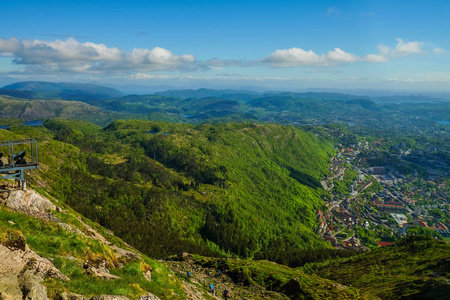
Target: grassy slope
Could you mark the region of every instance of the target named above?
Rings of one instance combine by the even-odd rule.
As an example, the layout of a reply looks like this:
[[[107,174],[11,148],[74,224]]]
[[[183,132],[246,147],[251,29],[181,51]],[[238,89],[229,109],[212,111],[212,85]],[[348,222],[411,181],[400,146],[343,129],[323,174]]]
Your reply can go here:
[[[160,263],[145,256],[141,259],[125,263],[123,267],[119,267],[119,262],[110,246],[103,243],[98,240],[72,233],[65,230],[53,221],[45,221],[17,212],[12,211],[0,205],[0,233],[12,232],[16,235],[23,234],[29,247],[43,257],[51,260],[56,267],[69,277],[71,281],[65,281],[53,279],[47,279],[45,283],[48,289],[48,294],[52,299],[64,291],[68,291],[89,296],[102,294],[123,295],[135,300],[141,295],[146,295],[146,291],[153,293],[165,299],[184,299],[184,294],[180,282],[169,276],[170,271]],[[122,278],[111,282],[91,277],[85,274],[83,262],[93,258],[98,259],[105,259],[116,267],[111,269],[111,273]],[[79,215],[65,205],[64,212],[55,213],[63,222],[85,231],[78,218],[79,218],[105,236],[116,245],[129,249],[119,238],[106,233],[106,230]],[[145,280],[142,270],[150,267],[152,271],[152,282]],[[0,242],[4,240],[0,235]]]
[[[376,249],[351,258],[310,265],[304,268],[318,275],[346,285],[350,285],[377,296],[383,299],[447,299],[450,294],[450,283],[448,279],[450,275],[450,244],[427,237],[419,236],[413,237],[398,242],[396,246],[392,246]]]
[[[375,299],[375,297],[362,292],[355,288],[343,286],[335,282],[318,277],[319,276],[305,274],[302,270],[291,268],[268,261],[256,260],[226,259],[215,259],[193,255],[191,265],[200,265],[205,268],[211,273],[211,270],[220,270],[225,274],[230,277],[233,282],[241,286],[248,287],[250,291],[252,286],[261,286],[268,290],[280,293],[287,296],[291,299]],[[220,278],[215,281],[221,282]]]

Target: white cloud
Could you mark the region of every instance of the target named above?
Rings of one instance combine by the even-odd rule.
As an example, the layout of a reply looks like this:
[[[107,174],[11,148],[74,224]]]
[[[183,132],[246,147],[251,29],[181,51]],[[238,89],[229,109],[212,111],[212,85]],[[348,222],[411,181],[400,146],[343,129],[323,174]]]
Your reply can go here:
[[[410,42],[405,42],[403,39],[397,38],[397,44],[395,48],[393,49],[387,46],[383,45],[378,45],[379,50],[381,55],[387,58],[390,57],[401,57],[418,54],[423,54],[426,52],[422,49],[423,45],[423,42],[414,41]]]
[[[413,42],[404,42],[402,39],[398,38],[397,41],[398,42],[394,51],[394,54],[401,56],[403,56],[413,54],[419,54],[423,53],[422,47],[424,43],[415,41]]]
[[[441,48],[434,48],[433,51],[435,54],[442,54],[447,53],[447,51]]]
[[[343,63],[361,62],[380,63],[386,62],[391,58],[402,57],[412,55],[424,54],[426,52],[422,49],[423,45],[423,42],[414,41],[406,42],[402,39],[398,38],[396,47],[393,49],[385,45],[378,45],[379,54],[369,54],[364,56],[360,56],[347,52],[346,52],[339,48],[335,48],[334,50],[322,55],[317,54],[311,50],[307,51],[296,47],[282,50],[278,49],[266,58],[261,61],[274,67],[291,67],[311,65],[312,66],[334,66]],[[436,53],[442,53],[442,49],[438,48],[433,51]]]
[[[274,67],[285,67],[308,66],[334,66],[342,63],[361,62],[384,62],[387,60],[380,55],[373,54],[362,57],[346,52],[340,48],[336,48],[323,55],[319,55],[312,51],[313,50],[306,51],[300,48],[290,48],[292,49],[277,50],[271,54],[266,58],[261,61]]]
[[[13,56],[15,51],[19,48],[20,44],[20,41],[16,38],[12,37],[14,38],[4,39],[0,38],[0,56]]]
[[[21,41],[16,38],[4,39],[0,38],[0,56],[14,57],[14,63],[20,65],[27,65],[29,68],[46,67],[48,71],[58,71],[89,72],[96,73],[110,71],[120,71],[133,70],[142,71],[165,70],[179,70],[185,68],[187,64],[195,63],[195,57],[189,54],[181,55],[175,55],[169,50],[157,47],[150,50],[141,48],[133,49],[130,53],[116,47],[108,47],[103,44],[97,44],[89,42],[82,43],[73,38],[65,40],[45,41],[37,39],[33,40],[25,40]]]
[[[378,48],[380,52],[380,55],[384,56],[388,56],[390,52],[391,51],[389,47],[384,45],[378,45]]]
[[[388,61],[388,58],[385,56],[381,54],[370,54],[365,56],[364,60],[368,62],[373,62],[375,63],[380,62],[384,62]]]
[[[276,50],[271,55],[262,61],[276,67],[289,67],[307,65],[317,65],[321,63],[321,58],[315,53],[312,50],[306,51],[300,48],[294,48],[282,50]]]
[[[352,62],[360,60],[357,56],[350,53],[348,53],[336,47],[333,51],[329,51],[323,58],[327,61],[332,62]]]

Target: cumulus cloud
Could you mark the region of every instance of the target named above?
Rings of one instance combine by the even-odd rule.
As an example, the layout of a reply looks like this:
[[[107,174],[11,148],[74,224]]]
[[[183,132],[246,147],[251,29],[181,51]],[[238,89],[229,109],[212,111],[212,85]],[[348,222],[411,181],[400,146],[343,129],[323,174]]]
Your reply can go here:
[[[319,55],[312,51],[313,50],[306,51],[300,48],[294,48],[281,50],[277,50],[264,59],[263,62],[272,66],[277,67],[285,67],[306,66],[310,65],[315,66],[326,66],[335,65],[341,63],[345,63],[352,62],[361,61],[361,58],[353,54],[346,52],[339,48],[335,48],[334,50],[327,53],[323,55]]]
[[[315,65],[320,64],[321,58],[315,53],[312,50],[306,51],[300,48],[294,48],[281,50],[278,49],[265,59],[262,61],[276,67],[289,67],[307,65]]]
[[[325,61],[336,62],[352,62],[360,60],[357,56],[350,53],[348,53],[336,47],[333,51],[329,51],[324,57]]]
[[[89,42],[82,43],[73,38],[65,40],[46,41],[37,39],[33,40],[28,39],[21,41],[16,38],[4,39],[0,38],[0,56],[14,57],[13,63],[20,65],[25,65],[32,68],[47,68],[48,71],[61,71],[84,72],[124,71],[128,70],[133,71],[176,70],[181,70],[196,61],[195,57],[189,54],[181,55],[175,55],[169,50],[158,47],[151,49],[135,48],[130,53],[116,47],[109,47],[103,44],[97,44]]]
[[[397,55],[403,56],[411,54],[419,54],[423,53],[422,47],[423,43],[421,42],[413,41],[415,42],[404,42],[402,39],[398,38],[397,41],[398,42],[395,49],[394,53]]]
[[[155,71],[183,71],[220,70],[230,67],[251,67],[264,65],[280,68],[303,66],[318,67],[334,66],[359,62],[376,63],[382,63],[394,58],[412,55],[424,54],[423,43],[416,41],[405,41],[399,38],[394,48],[383,45],[378,45],[379,53],[364,55],[358,55],[336,48],[322,54],[296,47],[288,49],[278,49],[266,57],[253,60],[226,59],[214,58],[207,60],[197,61],[194,55],[190,54],[177,55],[166,49],[158,47],[152,49],[138,48],[128,51],[115,47],[109,47],[104,44],[88,42],[80,42],[74,38],[49,41],[37,39],[32,39],[21,40],[13,37],[8,39],[0,39],[0,57],[10,57],[15,64],[23,67],[18,70],[14,70],[15,74],[38,74],[77,73],[81,75],[92,74],[92,76],[102,74],[110,76],[125,73],[135,79],[163,79],[168,77],[158,77],[154,75],[145,75]],[[441,48],[435,48],[434,53],[445,53]]]
[[[363,56],[359,56],[345,51],[339,48],[337,48],[325,54],[319,55],[311,50],[307,51],[301,48],[279,49],[275,51],[266,58],[261,61],[264,63],[276,67],[316,66],[333,66],[344,63],[361,62],[378,63],[387,62],[391,58],[402,57],[411,55],[424,54],[423,43],[418,41],[406,42],[398,37],[397,44],[393,49],[384,45],[378,45],[379,54],[370,54]],[[442,53],[441,49],[438,48],[433,51],[436,53]]]
[[[0,55],[3,56],[12,56],[15,51],[20,47],[20,42],[17,38],[13,38],[5,39],[0,38]]]
[[[423,42],[413,41],[409,42],[405,42],[402,38],[397,38],[397,44],[395,48],[393,49],[387,46],[383,45],[378,45],[378,47],[380,51],[380,55],[382,55],[386,57],[402,57],[410,55],[419,54],[423,54],[426,52],[422,49],[423,45]]]

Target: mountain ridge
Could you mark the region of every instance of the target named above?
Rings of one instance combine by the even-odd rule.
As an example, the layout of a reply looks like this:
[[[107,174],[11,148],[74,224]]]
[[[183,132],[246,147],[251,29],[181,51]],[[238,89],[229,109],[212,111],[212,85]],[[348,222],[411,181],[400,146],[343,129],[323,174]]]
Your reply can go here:
[[[61,82],[29,81],[24,82],[19,82],[7,85],[0,89],[0,94],[6,94],[12,96],[16,96],[27,97],[24,99],[52,99],[67,100],[90,101],[110,99],[119,97],[124,95],[121,92],[115,89],[103,86],[83,83]]]

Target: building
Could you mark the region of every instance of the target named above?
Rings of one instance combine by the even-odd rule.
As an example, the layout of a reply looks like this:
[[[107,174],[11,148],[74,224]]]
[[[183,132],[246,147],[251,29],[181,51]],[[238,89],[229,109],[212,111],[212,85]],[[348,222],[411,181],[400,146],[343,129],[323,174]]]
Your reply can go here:
[[[399,226],[399,227],[403,227],[408,221],[407,222],[407,218],[404,214],[400,214],[392,213],[390,215]]]

